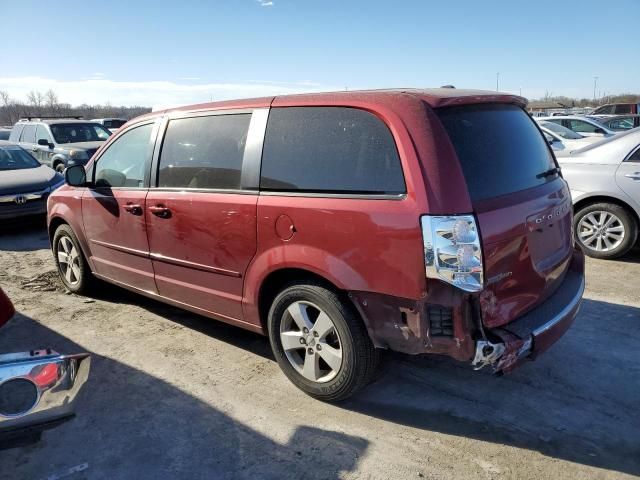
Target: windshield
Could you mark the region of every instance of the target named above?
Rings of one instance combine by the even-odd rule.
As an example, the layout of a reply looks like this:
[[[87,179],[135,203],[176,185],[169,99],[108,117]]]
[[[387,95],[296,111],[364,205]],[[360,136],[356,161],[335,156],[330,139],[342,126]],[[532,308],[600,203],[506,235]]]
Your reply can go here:
[[[444,126],[459,158],[472,202],[504,195],[538,186],[557,178],[556,165],[545,140],[533,121],[523,109],[513,105],[476,105],[437,109],[438,115]]]
[[[580,139],[585,138],[577,133],[567,128],[557,124],[553,122],[541,122],[540,125],[555,133],[559,136],[565,139]]]
[[[83,142],[105,141],[112,133],[99,124],[86,123],[72,123],[70,124],[54,124],[50,125],[51,131],[57,144],[61,144]]]
[[[5,170],[14,170],[36,168],[40,166],[40,163],[28,153],[24,150],[20,148],[0,148],[0,171]]]
[[[105,120],[103,123],[104,127],[108,128],[109,129],[117,129],[124,125],[126,122],[126,120],[114,119],[110,120]]]

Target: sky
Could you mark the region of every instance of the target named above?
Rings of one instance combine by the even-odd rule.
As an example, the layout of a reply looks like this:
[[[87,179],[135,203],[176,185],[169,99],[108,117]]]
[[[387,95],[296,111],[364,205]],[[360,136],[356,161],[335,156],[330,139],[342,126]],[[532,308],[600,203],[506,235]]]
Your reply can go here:
[[[29,91],[54,89],[62,103],[163,106],[218,100],[315,91],[397,87],[435,87],[451,83],[459,88],[496,89],[497,73],[500,90],[538,99],[546,94],[593,98],[596,75],[596,95],[640,92],[640,48],[635,40],[640,12],[640,0],[597,1],[593,0],[415,0],[411,1],[341,0],[109,0],[104,2],[32,0],[0,0],[3,40],[0,50],[0,89],[23,101]]]

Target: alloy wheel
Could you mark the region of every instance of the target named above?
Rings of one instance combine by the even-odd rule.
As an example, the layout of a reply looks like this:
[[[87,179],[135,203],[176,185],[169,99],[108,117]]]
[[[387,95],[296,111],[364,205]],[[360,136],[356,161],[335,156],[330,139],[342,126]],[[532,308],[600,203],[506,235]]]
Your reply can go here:
[[[583,245],[588,248],[600,252],[605,252],[613,250],[619,246],[624,240],[626,232],[623,224],[619,217],[610,212],[604,211],[593,211],[581,218],[578,224],[577,233],[580,240]]]
[[[61,236],[58,242],[58,246],[57,257],[60,269],[66,281],[70,285],[74,285],[79,284],[81,272],[79,261],[79,253],[68,236]]]
[[[321,383],[330,381],[338,374],[343,362],[343,351],[339,336],[334,323],[328,315],[316,305],[305,301],[298,301],[291,304],[284,313],[280,326],[280,341],[286,357],[297,372],[310,381]]]

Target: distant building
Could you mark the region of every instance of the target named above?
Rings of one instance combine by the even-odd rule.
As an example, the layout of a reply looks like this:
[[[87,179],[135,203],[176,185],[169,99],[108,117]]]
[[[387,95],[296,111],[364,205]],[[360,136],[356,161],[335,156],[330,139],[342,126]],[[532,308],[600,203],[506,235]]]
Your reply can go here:
[[[530,101],[527,107],[529,113],[533,116],[551,116],[560,114],[571,115],[587,114],[591,112],[594,107],[571,107],[560,102],[550,101]]]

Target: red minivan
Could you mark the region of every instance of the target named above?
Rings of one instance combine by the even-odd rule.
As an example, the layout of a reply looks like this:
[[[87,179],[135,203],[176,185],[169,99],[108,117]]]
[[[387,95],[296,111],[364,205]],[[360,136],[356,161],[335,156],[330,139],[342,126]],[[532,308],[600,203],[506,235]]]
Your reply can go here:
[[[109,139],[87,166],[66,169],[67,184],[49,196],[48,222],[52,248],[62,280],[70,291],[84,294],[97,278],[196,313],[268,335],[275,357],[286,376],[303,391],[322,400],[343,400],[371,380],[381,348],[412,354],[444,354],[479,368],[489,364],[496,372],[506,371],[545,350],[567,330],[578,311],[584,288],[584,259],[572,236],[572,213],[570,193],[547,143],[525,110],[526,100],[516,96],[445,88],[428,90],[390,90],[310,94],[202,104],[148,114],[130,121]]]

